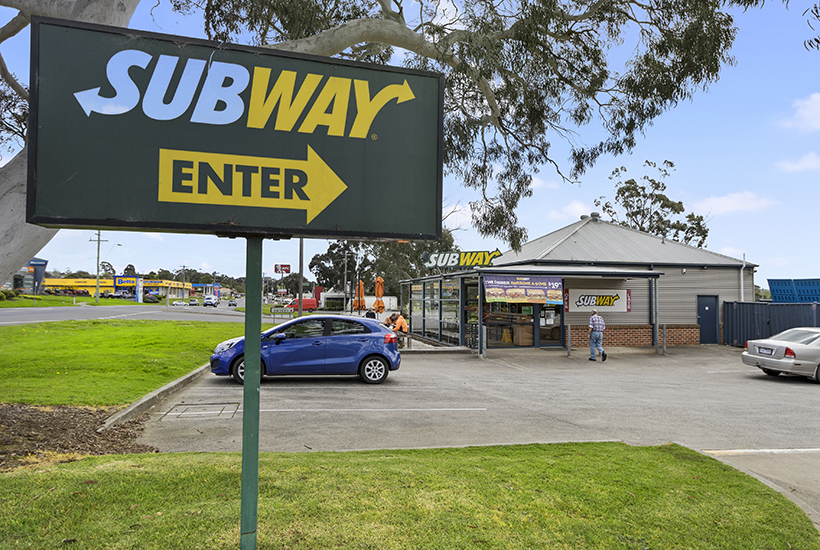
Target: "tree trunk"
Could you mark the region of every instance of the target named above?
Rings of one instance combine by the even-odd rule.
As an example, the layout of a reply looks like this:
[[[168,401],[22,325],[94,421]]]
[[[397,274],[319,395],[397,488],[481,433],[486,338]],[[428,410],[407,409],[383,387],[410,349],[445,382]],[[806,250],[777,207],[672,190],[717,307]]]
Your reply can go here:
[[[57,229],[49,229],[25,223],[26,202],[27,150],[25,148],[0,170],[0,285],[8,280],[47,244],[56,233]]]
[[[25,223],[27,168],[27,152],[25,148],[0,170],[0,286],[7,281],[48,243],[57,231]],[[31,15],[40,15],[115,26],[127,26],[140,0],[78,0],[74,2],[55,2],[47,0],[33,0],[29,2],[19,2],[21,9]]]

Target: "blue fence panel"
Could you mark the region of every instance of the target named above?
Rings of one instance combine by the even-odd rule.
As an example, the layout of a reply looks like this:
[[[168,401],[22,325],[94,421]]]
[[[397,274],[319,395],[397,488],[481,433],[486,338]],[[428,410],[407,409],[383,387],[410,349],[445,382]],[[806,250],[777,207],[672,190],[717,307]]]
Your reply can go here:
[[[724,324],[723,331],[725,344],[740,347],[745,346],[746,341],[756,339],[762,339],[791,328],[805,326],[820,327],[817,303],[770,303],[748,302],[724,302]]]
[[[772,335],[794,327],[807,326],[817,327],[816,304],[811,304],[801,303],[799,304],[772,304],[769,309],[770,313]]]

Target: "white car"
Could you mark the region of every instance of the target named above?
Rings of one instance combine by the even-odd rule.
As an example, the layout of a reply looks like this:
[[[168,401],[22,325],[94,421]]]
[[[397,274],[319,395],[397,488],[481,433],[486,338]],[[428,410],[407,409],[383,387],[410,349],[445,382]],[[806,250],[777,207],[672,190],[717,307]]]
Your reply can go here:
[[[820,328],[812,327],[802,327],[789,329],[765,339],[747,341],[742,357],[742,363],[760,368],[766,375],[777,376],[783,373],[808,377],[816,382],[820,383]]]
[[[188,306],[190,305],[186,302],[179,300],[172,302],[172,306]]]

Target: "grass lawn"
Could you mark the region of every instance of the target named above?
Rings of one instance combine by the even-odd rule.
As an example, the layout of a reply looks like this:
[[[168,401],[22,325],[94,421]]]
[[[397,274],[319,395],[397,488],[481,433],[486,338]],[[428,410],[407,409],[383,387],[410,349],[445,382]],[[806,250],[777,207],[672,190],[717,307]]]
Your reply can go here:
[[[21,295],[15,298],[0,301],[0,308],[35,307],[51,307],[78,306],[82,304],[106,306],[115,305],[165,305],[164,300],[158,304],[141,304],[132,300],[112,299],[101,298],[98,305],[94,298],[87,296],[66,296],[38,295],[35,300],[34,296],[25,295]]]
[[[743,473],[680,446],[632,447],[616,443],[571,444],[333,453],[261,454],[259,468],[258,548],[263,549],[522,549],[790,549],[811,550],[820,548],[820,535],[802,511],[784,497]],[[239,535],[241,462],[239,454],[175,454],[167,455],[127,455],[87,458],[72,463],[8,472],[0,476],[0,548],[148,549],[179,550],[238,548]]]
[[[208,362],[216,343],[244,334],[244,323],[112,320],[93,320],[44,323],[0,327],[0,402],[39,405],[119,406],[127,404]]]
[[[556,549],[691,549],[820,550],[820,536],[805,514],[786,498],[743,473],[680,446],[630,447],[618,442],[330,453],[263,453],[259,460],[259,549]],[[241,461],[240,454],[184,453],[90,457],[63,464],[43,463],[0,474],[0,549],[8,548],[142,549],[184,550],[238,548],[239,536]],[[204,364],[217,342],[243,333],[243,323],[224,323],[105,320],[64,322],[0,327],[0,401],[44,405],[123,405]]]

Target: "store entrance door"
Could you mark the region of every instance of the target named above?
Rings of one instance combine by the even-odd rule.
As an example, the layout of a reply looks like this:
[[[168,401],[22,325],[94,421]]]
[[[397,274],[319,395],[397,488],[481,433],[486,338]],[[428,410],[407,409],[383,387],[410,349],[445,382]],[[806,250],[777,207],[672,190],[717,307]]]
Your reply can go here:
[[[539,310],[537,318],[539,319],[539,343],[540,347],[545,347],[562,346],[563,309],[563,305],[556,305],[547,304],[543,305],[538,305]]]

